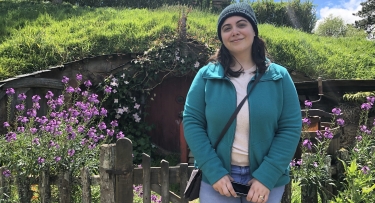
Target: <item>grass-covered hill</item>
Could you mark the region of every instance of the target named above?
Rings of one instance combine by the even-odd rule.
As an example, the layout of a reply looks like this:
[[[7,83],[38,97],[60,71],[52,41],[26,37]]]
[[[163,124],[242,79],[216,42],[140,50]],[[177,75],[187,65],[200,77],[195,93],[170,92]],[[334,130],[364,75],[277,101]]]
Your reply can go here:
[[[20,74],[27,73],[90,56],[114,53],[142,53],[155,44],[175,34],[182,11],[188,8],[178,6],[170,7],[165,6],[156,10],[117,8],[94,8],[73,6],[68,4],[54,5],[47,3],[17,2],[0,1],[0,80]],[[344,79],[354,78],[369,79],[375,78],[375,42],[369,41],[364,38],[335,38],[321,37],[289,28],[277,28],[271,25],[264,25],[259,27],[261,37],[267,41],[269,51],[274,61],[291,69],[300,71],[311,77],[338,78]],[[188,15],[188,35],[201,43],[216,47],[218,43],[216,36],[216,23],[218,14],[215,14],[197,9],[193,9]]]

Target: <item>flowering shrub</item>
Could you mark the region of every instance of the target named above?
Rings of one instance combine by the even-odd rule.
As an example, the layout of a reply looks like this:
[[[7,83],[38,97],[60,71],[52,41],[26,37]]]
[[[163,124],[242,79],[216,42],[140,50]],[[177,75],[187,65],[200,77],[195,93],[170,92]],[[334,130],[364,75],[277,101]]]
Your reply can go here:
[[[338,125],[342,127],[345,123],[343,119],[337,117],[341,114],[341,110],[337,108],[332,109],[332,114],[333,116],[329,126],[325,126],[325,130],[318,130],[315,132],[311,132],[309,128],[311,124],[311,118],[309,115],[309,110],[312,106],[312,102],[307,100],[305,103],[305,116],[302,120],[303,130],[301,134],[302,143],[301,150],[302,159],[292,160],[291,165],[293,180],[306,188],[315,190],[320,194],[322,198],[326,198],[328,194],[324,187],[328,184],[333,184],[333,180],[331,178],[330,167],[327,167],[327,162],[330,161],[328,153],[328,148],[332,139],[339,129]]]
[[[369,95],[366,102],[361,105],[361,110],[359,123],[354,146],[349,151],[349,160],[341,160],[345,169],[345,175],[343,183],[343,188],[335,199],[335,202],[343,203],[350,202],[356,203],[359,202],[375,202],[375,162],[375,142],[374,138],[375,132],[375,121],[368,121],[369,112],[373,107],[375,97]]]
[[[151,101],[155,99],[164,99],[155,95],[151,95],[151,91],[158,85],[162,83],[164,79],[170,76],[181,77],[190,74],[194,74],[205,61],[209,56],[210,52],[206,52],[194,48],[195,52],[191,52],[190,47],[185,55],[176,40],[178,41],[178,36],[173,36],[169,35],[162,43],[157,43],[142,55],[131,61],[131,68],[125,68],[115,74],[109,76],[100,86],[104,89],[105,86],[112,88],[112,93],[104,105],[109,109],[114,109],[114,111],[109,111],[107,119],[111,120],[114,119],[119,121],[119,129],[125,133],[128,138],[132,140],[134,160],[135,163],[140,163],[142,153],[151,154],[151,144],[150,137],[148,133],[152,128],[152,124],[145,122],[145,118],[147,115],[147,101]],[[210,49],[207,45],[205,48]]]
[[[8,169],[2,173],[6,178],[15,175],[16,178],[23,178],[18,181],[19,188],[22,184],[28,185],[28,181],[39,176],[40,171],[49,171],[53,174],[63,171],[68,171],[72,174],[76,174],[82,166],[86,166],[92,169],[97,167],[99,159],[98,157],[99,153],[98,145],[112,139],[118,139],[124,137],[123,132],[117,130],[118,120],[111,120],[109,124],[103,121],[107,114],[107,110],[102,107],[102,102],[108,98],[111,92],[111,87],[105,87],[105,92],[104,97],[101,102],[98,95],[91,92],[89,87],[93,86],[89,80],[83,82],[86,90],[82,91],[80,88],[82,81],[82,75],[77,74],[76,78],[78,85],[74,88],[68,85],[70,79],[64,76],[62,82],[66,85],[61,95],[55,96],[53,92],[49,91],[44,95],[48,109],[47,114],[43,116],[37,116],[40,108],[41,95],[34,95],[30,100],[32,104],[30,108],[26,110],[26,96],[23,92],[17,96],[14,118],[11,118],[11,106],[15,92],[12,88],[7,89],[6,93],[8,97],[7,109],[8,113],[7,122],[3,122],[3,127],[7,129],[7,132],[0,141],[0,161]]]

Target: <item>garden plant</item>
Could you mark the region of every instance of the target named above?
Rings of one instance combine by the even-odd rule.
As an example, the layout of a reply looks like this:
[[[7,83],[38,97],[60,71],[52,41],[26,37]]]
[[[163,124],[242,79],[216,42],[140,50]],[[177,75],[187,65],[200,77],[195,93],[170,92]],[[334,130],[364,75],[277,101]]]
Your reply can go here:
[[[15,95],[15,90],[11,88],[7,89],[6,93],[8,97],[7,109],[8,113],[8,121],[3,123],[3,127],[7,129],[7,133],[0,138],[0,163],[7,168],[2,175],[11,179],[15,180],[18,190],[19,202],[30,202],[32,196],[31,185],[36,183],[42,172],[52,175],[67,174],[71,177],[74,175],[78,175],[80,170],[83,166],[87,167],[92,171],[97,171],[99,159],[99,144],[106,143],[124,137],[123,132],[117,130],[118,120],[114,120],[105,124],[104,119],[109,112],[101,105],[112,92],[112,88],[108,86],[104,87],[104,97],[100,100],[98,95],[89,91],[92,85],[90,81],[82,81],[82,75],[77,74],[76,78],[78,85],[74,88],[68,84],[70,79],[64,76],[62,82],[66,85],[61,95],[54,95],[53,91],[48,91],[44,96],[47,100],[46,104],[41,105],[48,105],[48,113],[44,116],[37,116],[40,108],[41,95],[35,95],[31,98],[27,98],[26,94],[22,93]],[[33,105],[28,108],[26,104],[26,99],[30,99]],[[15,109],[11,108],[13,102],[16,102]],[[85,90],[81,90],[80,85],[83,83]]]

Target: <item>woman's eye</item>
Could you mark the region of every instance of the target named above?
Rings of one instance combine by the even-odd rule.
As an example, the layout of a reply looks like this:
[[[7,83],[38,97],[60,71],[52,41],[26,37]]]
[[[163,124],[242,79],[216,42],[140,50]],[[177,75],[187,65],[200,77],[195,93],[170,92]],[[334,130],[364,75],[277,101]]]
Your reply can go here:
[[[240,24],[237,26],[241,27],[245,27],[247,25],[245,24]]]

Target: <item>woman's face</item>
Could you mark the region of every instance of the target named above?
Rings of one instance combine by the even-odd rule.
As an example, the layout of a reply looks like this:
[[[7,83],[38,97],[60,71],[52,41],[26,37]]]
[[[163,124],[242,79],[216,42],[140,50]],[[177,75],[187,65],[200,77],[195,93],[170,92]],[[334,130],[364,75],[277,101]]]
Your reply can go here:
[[[254,40],[255,32],[250,22],[246,18],[239,16],[233,16],[226,19],[223,24],[221,28],[221,35],[223,43],[228,50],[229,50],[232,55],[241,54],[248,52],[249,56],[251,53],[251,48]]]

